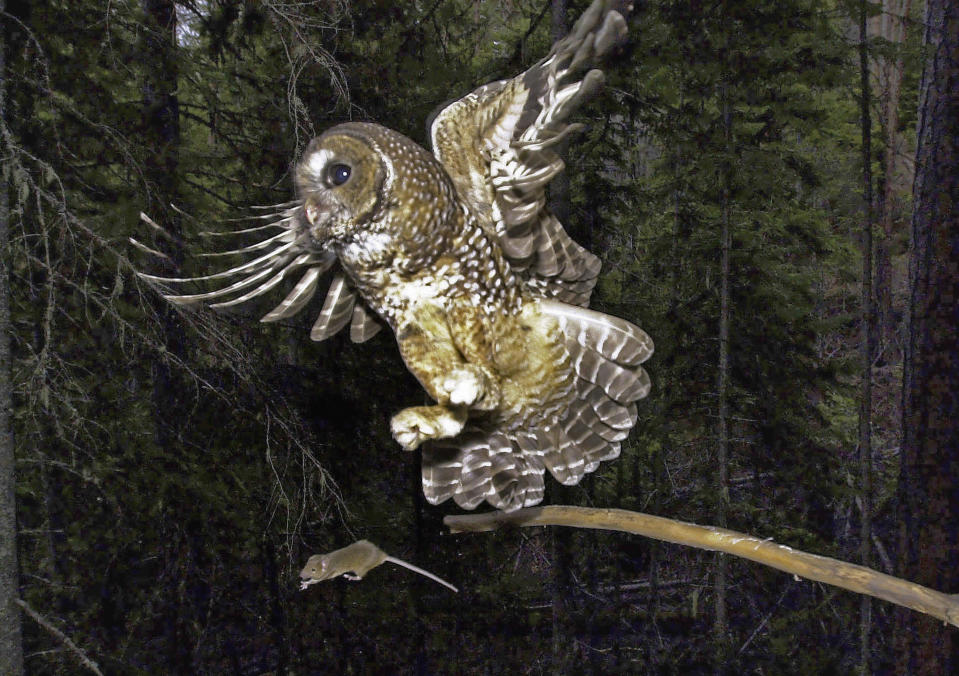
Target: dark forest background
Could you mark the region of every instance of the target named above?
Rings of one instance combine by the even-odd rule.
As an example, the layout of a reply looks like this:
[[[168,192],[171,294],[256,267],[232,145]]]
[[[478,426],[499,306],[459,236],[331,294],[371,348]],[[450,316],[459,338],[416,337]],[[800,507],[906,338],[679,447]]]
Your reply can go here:
[[[379,121],[425,144],[425,121],[436,106],[493,79],[513,76],[543,56],[588,3],[571,0],[251,1],[231,0],[2,0],[2,200],[4,381],[15,460],[17,528],[0,561],[23,602],[22,648],[27,673],[313,674],[332,673],[933,673],[959,663],[957,631],[849,593],[733,559],[620,534],[537,529],[450,537],[441,522],[456,506],[431,507],[422,501],[418,456],[401,451],[388,434],[389,415],[425,396],[401,363],[388,331],[359,346],[340,335],[317,345],[307,337],[318,307],[282,325],[259,325],[260,306],[229,312],[173,308],[133,274],[133,268],[174,275],[204,274],[218,261],[194,256],[212,245],[200,232],[241,227],[230,221],[292,198],[291,166],[312,136],[345,119]],[[923,270],[957,267],[946,246],[910,263],[910,233],[924,224],[913,200],[919,137],[953,112],[929,109],[929,16],[959,24],[950,2],[819,0],[636,0],[628,42],[604,64],[608,85],[578,115],[589,127],[568,149],[567,183],[552,196],[571,234],[605,262],[592,306],[635,322],[654,338],[653,389],[622,455],[572,489],[550,483],[547,502],[624,508],[731,528],[959,593],[959,436],[911,456],[903,436],[903,380],[920,324],[909,319]],[[299,592],[297,574],[309,555],[342,547],[360,537],[451,580],[459,595],[387,563],[358,584],[336,579]],[[940,220],[959,239],[959,192]],[[959,148],[954,121],[930,147]],[[946,314],[937,344],[946,354],[955,341]],[[128,243],[132,235],[163,255],[150,256]],[[166,228],[164,235],[139,220],[141,210]]]

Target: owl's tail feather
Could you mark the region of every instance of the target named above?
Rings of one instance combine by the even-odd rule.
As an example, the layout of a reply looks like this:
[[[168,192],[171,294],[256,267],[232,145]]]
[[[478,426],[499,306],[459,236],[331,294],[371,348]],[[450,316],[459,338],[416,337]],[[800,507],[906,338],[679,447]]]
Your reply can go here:
[[[520,431],[489,430],[472,425],[455,438],[440,440],[423,446],[423,488],[428,501],[437,504],[451,498],[463,509],[473,509],[485,500],[495,508],[509,511],[540,503],[544,494],[544,473],[546,469],[564,485],[576,485],[584,475],[597,469],[600,463],[618,457],[623,441],[637,420],[636,401],[646,396],[650,388],[649,377],[641,365],[653,353],[653,343],[647,334],[627,321],[597,312],[552,301],[540,301],[541,311],[555,318],[564,338],[574,377],[572,400],[561,412],[558,420],[543,422],[536,429]]]
[[[423,446],[422,478],[424,495],[431,504],[439,504],[450,498],[463,509],[473,510],[485,500],[498,509],[509,511],[540,503],[544,493],[544,467],[539,449],[535,446],[526,453],[516,438],[504,432],[483,430],[475,427],[469,427],[455,438],[433,441]]]

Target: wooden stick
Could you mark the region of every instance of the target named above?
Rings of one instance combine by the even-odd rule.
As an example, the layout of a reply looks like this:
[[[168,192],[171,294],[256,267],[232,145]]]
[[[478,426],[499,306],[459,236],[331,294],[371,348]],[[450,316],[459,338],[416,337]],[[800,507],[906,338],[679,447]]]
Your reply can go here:
[[[504,512],[446,516],[443,521],[453,533],[489,531],[504,526],[526,527],[551,525],[621,531],[696,548],[722,552],[769,566],[800,577],[821,582],[871,596],[930,615],[959,628],[959,594],[946,594],[858,565],[793,549],[773,542],[726,529],[707,527],[657,516],[617,509],[601,509],[564,506],[547,506]]]

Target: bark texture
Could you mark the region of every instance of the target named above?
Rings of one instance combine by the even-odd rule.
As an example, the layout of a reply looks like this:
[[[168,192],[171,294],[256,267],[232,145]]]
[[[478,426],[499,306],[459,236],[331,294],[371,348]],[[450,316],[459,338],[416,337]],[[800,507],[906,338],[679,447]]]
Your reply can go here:
[[[863,191],[862,268],[860,322],[860,347],[862,359],[859,423],[859,444],[860,494],[862,509],[862,516],[860,532],[860,563],[867,568],[871,563],[870,539],[872,532],[872,461],[871,417],[872,405],[873,319],[872,230],[874,218],[873,201],[873,183],[871,167],[872,137],[870,106],[871,101],[867,30],[867,0],[860,0],[859,52],[860,58],[860,100],[863,172]],[[864,595],[861,600],[860,615],[860,658],[859,671],[863,674],[870,674],[872,608],[870,598]]]
[[[906,578],[949,594],[959,592],[959,330],[959,116],[959,3],[942,0],[929,0],[926,9],[926,57],[921,92],[912,240],[910,325],[905,367],[904,398],[904,434],[899,492],[900,514],[900,574]],[[897,672],[904,674],[936,674],[959,673],[959,633],[931,619],[900,613],[896,632]]]
[[[16,602],[19,598],[19,573],[17,553],[17,528],[15,486],[15,464],[11,414],[12,410],[12,370],[9,271],[9,201],[8,186],[5,180],[0,187],[0,673],[16,676],[23,673],[21,614]],[[6,39],[0,46],[0,120],[5,120],[5,52]],[[5,2],[0,0],[0,15],[5,11]],[[6,139],[0,139],[0,149],[6,148]]]

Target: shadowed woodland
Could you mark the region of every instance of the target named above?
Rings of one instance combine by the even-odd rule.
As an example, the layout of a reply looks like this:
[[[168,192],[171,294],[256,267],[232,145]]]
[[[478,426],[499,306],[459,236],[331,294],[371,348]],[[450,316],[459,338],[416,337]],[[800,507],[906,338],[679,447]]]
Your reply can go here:
[[[181,277],[210,273],[210,235],[249,226],[257,208],[292,199],[291,167],[311,139],[342,120],[378,121],[426,146],[426,121],[435,108],[489,81],[514,76],[545,55],[589,3],[570,0],[337,0],[302,2],[223,0],[0,0],[0,154],[2,158],[0,327],[0,672],[13,674],[638,673],[686,674],[959,673],[959,630],[917,613],[727,556],[614,532],[535,528],[451,535],[442,524],[456,505],[429,506],[422,496],[419,452],[402,451],[389,434],[390,415],[427,397],[404,366],[388,330],[357,346],[342,334],[318,344],[308,339],[319,305],[274,325],[257,321],[286,291],[229,311],[174,307],[134,274],[136,268]],[[576,116],[586,127],[565,152],[567,172],[551,185],[550,204],[572,236],[604,262],[591,307],[635,322],[654,338],[657,351],[646,365],[654,384],[620,457],[570,488],[548,479],[545,503],[618,508],[722,527],[872,568],[954,595],[959,589],[959,164],[959,8],[945,0],[803,0],[722,2],[635,0],[626,42],[601,64],[607,84]],[[308,558],[361,539],[451,581],[459,594],[402,568],[382,565],[358,583],[335,579],[300,590],[298,573]]]

